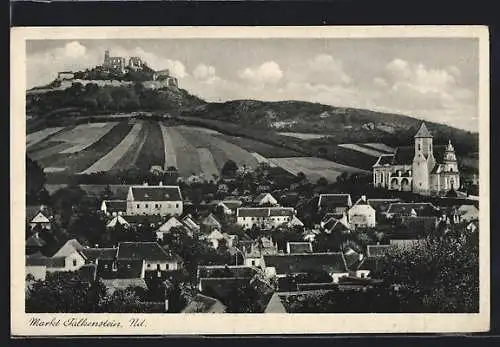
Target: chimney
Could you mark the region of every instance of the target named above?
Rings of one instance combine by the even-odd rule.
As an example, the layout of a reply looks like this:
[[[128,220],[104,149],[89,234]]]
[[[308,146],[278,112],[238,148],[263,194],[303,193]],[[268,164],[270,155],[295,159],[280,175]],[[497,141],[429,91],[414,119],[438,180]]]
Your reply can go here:
[[[159,183],[159,186],[163,186],[163,182],[161,180]]]
[[[366,202],[366,195],[362,195],[361,198],[362,201],[365,202]]]

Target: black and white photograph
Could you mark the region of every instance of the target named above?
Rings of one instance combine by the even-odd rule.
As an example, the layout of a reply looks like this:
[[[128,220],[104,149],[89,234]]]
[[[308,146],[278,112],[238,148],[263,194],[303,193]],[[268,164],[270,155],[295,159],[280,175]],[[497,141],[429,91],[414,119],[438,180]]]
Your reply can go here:
[[[187,314],[196,324],[224,322],[213,330],[257,331],[256,324],[300,330],[313,325],[321,332],[379,330],[365,325],[381,318],[382,330],[441,331],[441,326],[424,319],[443,319],[443,331],[479,331],[489,328],[489,120],[488,31],[483,27],[393,27],[364,30],[360,28],[294,28],[189,28],[173,30],[158,28],[19,28],[13,44],[20,55],[14,62],[12,119],[14,142],[11,175],[17,191],[13,194],[12,261],[17,270],[12,274],[13,302],[22,332],[72,334],[94,328],[112,331],[171,332],[162,319],[177,323],[176,333],[187,331]],[[341,319],[343,323],[332,327],[331,319]]]

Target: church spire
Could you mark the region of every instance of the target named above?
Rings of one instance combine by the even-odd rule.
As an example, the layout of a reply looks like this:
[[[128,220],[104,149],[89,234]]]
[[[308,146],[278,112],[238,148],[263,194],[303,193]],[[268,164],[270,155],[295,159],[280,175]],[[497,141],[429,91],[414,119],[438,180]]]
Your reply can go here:
[[[424,122],[423,121],[418,131],[414,137],[417,138],[432,138],[432,136],[426,126]]]

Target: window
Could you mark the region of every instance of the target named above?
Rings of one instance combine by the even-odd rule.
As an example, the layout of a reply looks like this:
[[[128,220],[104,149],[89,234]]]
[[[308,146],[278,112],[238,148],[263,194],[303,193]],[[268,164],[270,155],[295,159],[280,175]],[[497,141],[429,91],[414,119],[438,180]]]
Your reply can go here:
[[[252,260],[251,263],[252,266],[255,266],[256,262],[255,264],[255,260]]]
[[[77,260],[74,259],[73,262],[73,266],[77,266]]]
[[[169,270],[169,264],[167,262],[166,266],[166,270]]]
[[[421,145],[419,142],[418,147],[419,152],[421,149]]]
[[[104,269],[108,270],[106,269],[108,269],[108,265],[106,263],[104,266]]]
[[[176,204],[176,208],[179,208],[179,204]]]
[[[159,208],[159,204],[155,204],[155,208]]]
[[[137,208],[140,208],[140,204],[137,204]]]
[[[131,265],[129,264],[127,264],[127,269],[130,269],[131,267]]]
[[[161,264],[157,264],[157,270],[160,271],[161,270],[160,265]]]
[[[148,263],[147,266],[149,269],[151,266],[151,264]]]
[[[148,208],[148,204],[145,204],[145,208]]]

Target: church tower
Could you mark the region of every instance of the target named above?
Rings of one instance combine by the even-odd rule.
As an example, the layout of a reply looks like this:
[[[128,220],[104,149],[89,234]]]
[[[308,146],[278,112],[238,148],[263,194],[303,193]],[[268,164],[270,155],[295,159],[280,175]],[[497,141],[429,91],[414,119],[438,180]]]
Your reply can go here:
[[[412,165],[413,181],[412,179],[413,192],[425,195],[430,195],[430,174],[436,163],[433,153],[433,138],[423,122],[418,131],[414,137],[415,153]]]
[[[446,148],[443,160],[444,171],[447,181],[445,185],[451,189],[456,190],[460,188],[460,177],[459,173],[457,160],[454,148],[450,140]]]

